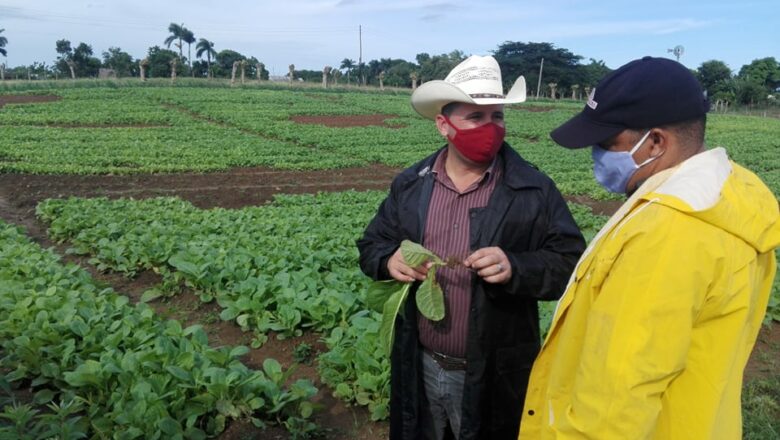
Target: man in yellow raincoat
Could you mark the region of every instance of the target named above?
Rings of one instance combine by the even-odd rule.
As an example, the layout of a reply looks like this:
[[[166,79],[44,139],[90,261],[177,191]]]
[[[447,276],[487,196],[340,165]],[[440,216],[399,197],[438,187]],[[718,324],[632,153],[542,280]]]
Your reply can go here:
[[[646,57],[627,64],[605,77],[595,88],[582,112],[550,133],[555,142],[572,149],[592,146],[595,178],[609,190],[631,196],[594,239],[579,262],[558,305],[548,336],[533,366],[521,422],[520,439],[740,439],[742,426],[740,399],[743,372],[764,317],[776,269],[775,250],[780,244],[780,216],[777,199],[757,176],[729,159],[724,148],[705,149],[704,138],[708,102],[699,83],[685,67],[671,60]]]

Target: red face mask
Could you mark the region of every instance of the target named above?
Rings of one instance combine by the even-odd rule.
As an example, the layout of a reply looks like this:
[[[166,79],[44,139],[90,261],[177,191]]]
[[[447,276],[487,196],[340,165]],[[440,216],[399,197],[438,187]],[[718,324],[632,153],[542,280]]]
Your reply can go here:
[[[503,142],[505,135],[505,128],[492,122],[474,128],[466,129],[458,129],[445,115],[445,121],[455,130],[456,134],[448,138],[461,154],[470,160],[474,162],[482,164],[491,162],[495,157]]]

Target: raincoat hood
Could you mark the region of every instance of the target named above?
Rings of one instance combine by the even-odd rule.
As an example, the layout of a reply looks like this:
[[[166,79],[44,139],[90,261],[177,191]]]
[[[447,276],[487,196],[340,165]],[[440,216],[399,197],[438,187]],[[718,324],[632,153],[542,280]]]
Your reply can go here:
[[[686,213],[742,239],[759,253],[763,253],[780,246],[780,210],[776,199],[765,185],[757,176],[729,160],[725,150],[721,148],[716,148],[694,156],[673,169],[672,173],[658,187],[642,196],[644,200],[662,204]]]

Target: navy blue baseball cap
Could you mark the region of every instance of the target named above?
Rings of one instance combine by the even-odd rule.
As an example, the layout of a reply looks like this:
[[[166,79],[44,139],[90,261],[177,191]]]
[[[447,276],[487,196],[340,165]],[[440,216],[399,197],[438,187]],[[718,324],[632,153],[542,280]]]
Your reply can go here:
[[[648,56],[628,63],[604,77],[591,92],[585,106],[581,112],[551,132],[550,136],[556,143],[571,149],[582,148],[601,143],[627,129],[645,129],[693,119],[705,115],[709,109],[709,102],[701,85],[691,72],[681,64],[673,60]]]

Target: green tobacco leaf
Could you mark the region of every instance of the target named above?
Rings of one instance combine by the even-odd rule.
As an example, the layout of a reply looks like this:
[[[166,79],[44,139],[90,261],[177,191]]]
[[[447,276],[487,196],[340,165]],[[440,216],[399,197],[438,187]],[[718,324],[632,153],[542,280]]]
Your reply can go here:
[[[230,352],[230,357],[233,358],[238,358],[250,352],[249,348],[245,346],[235,346]]]
[[[91,385],[100,385],[100,380],[99,375],[102,369],[99,362],[92,360],[87,360],[76,368],[73,372],[68,372],[64,373],[64,379],[70,386],[77,387]]]
[[[416,301],[417,307],[421,314],[431,321],[439,321],[445,317],[445,308],[443,292],[435,277],[435,268],[431,268],[425,281],[422,282],[416,293]]]
[[[186,255],[180,253],[173,256],[168,259],[168,263],[175,268],[180,271],[189,275],[198,277],[199,271],[197,265],[186,260]]]
[[[391,351],[393,342],[395,322],[396,318],[408,295],[410,290],[411,284],[404,284],[403,289],[399,290],[392,294],[390,298],[384,304],[382,316],[382,323],[380,329],[380,340],[384,346],[387,354],[389,355]]]
[[[269,358],[263,362],[263,371],[268,375],[271,380],[275,381],[279,381],[283,374],[281,365],[275,359]]]
[[[401,244],[401,252],[405,262],[412,267],[417,267],[428,261],[431,261],[437,264],[443,264],[443,262],[437,255],[420,245],[405,239]]]
[[[192,377],[190,373],[183,369],[177,366],[167,366],[165,369],[175,377],[183,381],[188,382],[192,381]]]
[[[34,394],[34,402],[39,405],[43,405],[52,402],[52,401],[56,395],[55,391],[48,389],[43,389]]]
[[[385,281],[377,281],[372,283],[369,287],[366,296],[366,305],[371,309],[378,312],[382,312],[385,302],[396,292],[404,288],[405,283],[402,283],[395,280],[387,280]]]
[[[163,295],[163,292],[156,288],[152,288],[147,290],[142,294],[140,301],[144,303],[152,301],[158,298]]]

